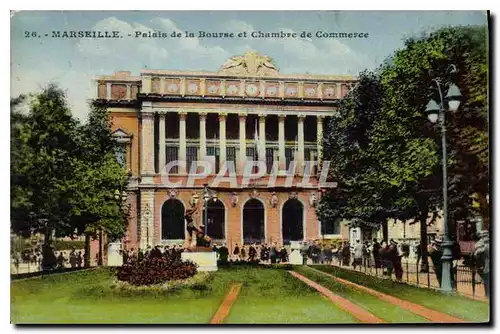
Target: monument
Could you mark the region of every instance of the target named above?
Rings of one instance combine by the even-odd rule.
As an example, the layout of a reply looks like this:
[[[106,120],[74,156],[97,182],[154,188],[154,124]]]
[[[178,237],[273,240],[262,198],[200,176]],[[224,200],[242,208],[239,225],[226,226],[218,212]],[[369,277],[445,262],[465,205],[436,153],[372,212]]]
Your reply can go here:
[[[201,202],[206,207],[208,198],[204,197],[203,202],[199,201],[199,196],[194,196],[192,203],[192,208],[187,210],[184,216],[186,225],[185,242],[185,250],[180,257],[184,261],[190,261],[196,264],[198,271],[217,271],[217,254],[211,249],[212,243],[211,238],[205,233],[204,228],[205,227],[203,223],[197,224],[198,219],[195,218],[199,212],[200,204]]]

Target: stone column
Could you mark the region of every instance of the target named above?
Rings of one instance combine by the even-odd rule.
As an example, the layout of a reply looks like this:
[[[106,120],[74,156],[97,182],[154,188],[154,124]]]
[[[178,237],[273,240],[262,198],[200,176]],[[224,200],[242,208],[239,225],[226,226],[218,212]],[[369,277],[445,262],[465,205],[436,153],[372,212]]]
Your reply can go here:
[[[220,113],[219,116],[219,142],[220,154],[219,156],[220,160],[220,164],[219,165],[221,170],[226,160],[226,121],[227,113]]]
[[[153,246],[155,238],[154,217],[155,219],[154,200],[154,190],[149,189],[141,190],[140,219],[140,247],[144,250],[148,245]]]
[[[111,83],[107,82],[109,83],[106,83],[106,99],[109,100],[111,99]]]
[[[159,173],[162,173],[166,163],[166,144],[165,142],[166,138],[165,132],[166,134],[166,114],[165,112],[161,112],[159,116],[159,156],[158,154],[159,164],[158,162]]]
[[[266,143],[265,132],[265,119],[266,115],[264,114],[259,114],[259,150],[258,155],[259,161],[263,161],[265,162],[266,155],[266,151],[265,147]]]
[[[279,118],[278,130],[279,150],[279,170],[285,170],[286,168],[285,144],[285,119],[286,115],[280,113]]]
[[[298,117],[298,157],[297,159],[299,175],[303,175],[304,159],[304,123],[305,115],[303,114],[299,114]]]
[[[129,100],[131,99],[131,84],[127,84],[126,87],[126,99]]]
[[[184,163],[186,163],[186,120],[187,112],[179,112],[179,143],[178,160]],[[179,173],[182,174],[186,174],[188,166],[181,165],[183,166],[179,166]]]
[[[239,116],[239,143],[240,141],[239,154],[238,165],[240,175],[241,174],[243,174],[245,164],[246,160],[246,120],[247,114],[245,113],[240,113]]]
[[[200,124],[199,122],[200,131],[199,129],[200,141],[200,150],[199,152],[200,160],[204,160],[206,156],[207,149],[206,140],[206,123],[207,113],[205,112],[200,112],[199,115]]]
[[[321,168],[322,159],[323,155],[322,152],[323,132],[323,121],[324,117],[323,115],[319,115],[318,117],[317,115],[317,154],[318,172]]]
[[[153,176],[154,172],[154,120],[153,113],[142,113],[141,147],[141,174],[147,176]],[[146,179],[143,176],[143,183]]]

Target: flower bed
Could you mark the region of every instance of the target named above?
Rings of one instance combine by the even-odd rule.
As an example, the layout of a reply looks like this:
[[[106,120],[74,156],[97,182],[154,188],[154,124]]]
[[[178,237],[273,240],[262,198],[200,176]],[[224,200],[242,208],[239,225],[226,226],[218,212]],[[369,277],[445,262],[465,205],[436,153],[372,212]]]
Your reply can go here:
[[[176,280],[183,280],[193,276],[197,273],[196,265],[194,263],[181,261],[177,259],[173,260],[165,257],[150,257],[138,262],[134,262],[123,265],[118,271],[117,278],[120,281],[124,281],[136,286],[145,286],[159,284]]]

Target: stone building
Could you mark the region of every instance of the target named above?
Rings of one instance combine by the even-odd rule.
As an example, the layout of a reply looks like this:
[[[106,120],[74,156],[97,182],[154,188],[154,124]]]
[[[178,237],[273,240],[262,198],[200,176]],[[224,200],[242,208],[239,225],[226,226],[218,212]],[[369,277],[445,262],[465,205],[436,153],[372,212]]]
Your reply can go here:
[[[318,179],[320,167],[310,167],[313,174],[307,184],[304,179],[303,168],[306,161],[320,161],[323,125],[335,112],[339,101],[357,79],[349,76],[290,74],[281,74],[269,57],[253,52],[231,58],[216,72],[195,72],[142,69],[138,77],[128,72],[116,72],[112,75],[97,77],[97,101],[108,107],[115,139],[122,145],[116,156],[130,173],[127,203],[132,211],[125,243],[128,249],[170,243],[183,243],[185,229],[184,212],[203,196],[204,184],[211,184],[225,162],[233,162],[236,170],[237,184],[226,182],[210,188],[210,194],[216,198],[208,202],[206,232],[217,242],[225,242],[230,247],[253,242],[285,244],[293,241],[347,237],[347,227],[337,222],[319,222],[314,209],[321,195]],[[242,183],[244,163],[251,160],[264,162],[266,169],[265,175],[246,184]],[[199,166],[191,167],[197,161],[210,161],[212,168],[211,174],[188,185],[189,171],[199,171]],[[176,160],[185,161],[185,165],[175,166],[166,173],[165,166]],[[299,167],[289,180],[287,171],[294,160]],[[173,182],[181,182],[177,187],[164,183],[166,175]],[[273,163],[277,165],[279,172],[272,176]],[[268,180],[274,177],[276,182],[270,186]],[[202,212],[195,218],[204,221]]]

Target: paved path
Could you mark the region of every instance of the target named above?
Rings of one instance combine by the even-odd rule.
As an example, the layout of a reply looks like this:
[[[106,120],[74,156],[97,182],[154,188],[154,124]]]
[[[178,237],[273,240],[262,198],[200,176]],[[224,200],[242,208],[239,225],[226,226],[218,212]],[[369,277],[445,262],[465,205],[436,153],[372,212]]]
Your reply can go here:
[[[229,313],[230,310],[240,291],[242,284],[233,284],[230,289],[228,293],[216,312],[212,318],[209,324],[222,324]]]
[[[429,320],[436,323],[461,323],[465,322],[464,320],[430,309],[418,304],[413,303],[408,301],[397,298],[392,296],[369,288],[349,281],[319,270],[309,267],[315,271],[330,277],[338,282],[355,288],[372,295],[382,300],[390,303],[412,312]]]
[[[294,271],[287,271],[292,275],[305,283],[318,291],[329,299],[340,308],[349,313],[363,323],[385,323],[386,321],[377,317],[363,308],[340,296],[333,293],[333,292],[317,283]]]

